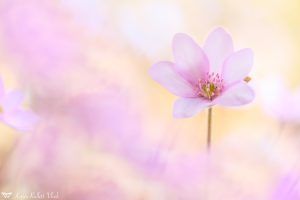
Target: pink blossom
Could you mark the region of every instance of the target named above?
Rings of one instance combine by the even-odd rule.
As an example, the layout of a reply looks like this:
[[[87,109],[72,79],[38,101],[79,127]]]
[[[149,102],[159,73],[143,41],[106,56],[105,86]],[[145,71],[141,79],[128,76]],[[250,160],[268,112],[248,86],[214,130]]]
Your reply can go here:
[[[21,92],[17,91],[6,92],[5,93],[4,88],[1,78],[0,80],[0,120],[4,123],[16,129],[23,131],[27,131],[32,129],[35,124],[37,120],[37,118],[32,112],[23,110],[21,107],[22,104],[24,99],[24,95]]]
[[[195,41],[185,34],[180,33],[176,34],[173,40],[173,48],[174,62],[163,61],[155,64],[151,67],[150,72],[151,77],[166,88],[172,93],[180,97],[174,104],[173,113],[174,117],[191,117],[204,109],[218,104],[227,107],[232,107],[244,105],[249,103],[253,100],[255,95],[253,90],[244,80],[249,73],[253,64],[253,53],[251,49],[242,49],[234,52],[231,36],[222,28],[218,28],[210,33],[204,44],[203,48],[197,45]]]
[[[294,175],[288,175],[280,180],[275,189],[272,195],[271,200],[296,200],[300,199],[299,180],[299,175],[298,177],[295,173]]]
[[[259,92],[262,94],[260,95],[263,108],[266,113],[276,118],[284,123],[293,123],[295,124],[300,123],[300,108],[299,104],[300,98],[300,89],[299,87],[294,90],[290,89],[285,81],[278,77],[263,78],[265,80],[258,84],[262,85],[261,86]]]
[[[83,93],[73,97],[67,102],[66,111],[66,115],[77,129],[75,130],[80,130],[83,136],[87,136],[94,144],[99,145],[99,141],[102,148],[110,152],[125,158],[128,162],[133,163],[137,167],[146,173],[151,175],[163,168],[164,162],[162,159],[160,151],[165,148],[165,141],[149,141],[147,137],[144,134],[145,131],[142,126],[143,118],[136,107],[133,104],[129,94],[125,94],[119,86],[110,86],[105,91],[94,93]],[[116,127],[116,121],[118,124]]]
[[[25,3],[21,0],[4,0],[1,5],[0,14],[1,40],[3,40],[3,46],[6,50],[5,55],[9,59],[13,60],[17,71],[21,77],[24,85],[29,85],[31,90],[41,93],[51,93],[52,96],[65,90],[66,79],[83,65],[83,56],[81,52],[82,47],[80,43],[79,34],[73,29],[77,29],[71,25],[71,21],[64,10],[59,8],[55,2],[50,0],[41,1],[37,0],[29,0]]]

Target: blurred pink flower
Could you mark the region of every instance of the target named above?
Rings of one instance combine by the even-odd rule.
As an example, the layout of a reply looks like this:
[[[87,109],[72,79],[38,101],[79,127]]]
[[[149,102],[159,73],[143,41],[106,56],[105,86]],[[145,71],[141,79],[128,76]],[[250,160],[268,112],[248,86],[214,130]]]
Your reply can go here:
[[[0,120],[6,124],[16,129],[23,131],[27,131],[31,130],[37,121],[37,116],[31,112],[30,111],[26,111],[21,108],[21,104],[22,104],[24,99],[24,95],[21,92],[17,91],[5,92],[2,80],[0,78]]]
[[[0,9],[0,17],[1,39],[6,50],[7,57],[14,61],[25,85],[29,85],[32,91],[34,88],[44,92],[46,88],[48,93],[53,93],[57,91],[63,90],[66,83],[65,79],[71,76],[73,72],[82,65],[83,57],[80,50],[82,49],[78,35],[73,26],[65,11],[58,6],[54,1],[48,0],[41,1],[37,0],[29,0],[25,3],[21,0],[4,0]]]
[[[251,49],[244,49],[234,52],[231,36],[223,28],[217,28],[209,35],[204,44],[203,49],[197,45],[193,39],[182,33],[176,34],[173,40],[173,51],[175,62],[162,61],[155,64],[151,67],[150,72],[151,77],[164,86],[172,93],[181,98],[175,102],[173,112],[174,117],[190,117],[201,111],[205,108],[213,106],[217,104],[227,107],[239,106],[250,103],[254,98],[254,91],[247,84],[244,80],[249,73],[253,64],[253,53]]]
[[[273,77],[271,78],[265,78],[263,82],[260,83],[261,86],[259,91],[261,94],[262,105],[265,112],[270,115],[285,123],[300,123],[300,107],[299,103],[300,99],[300,88],[296,89],[297,90],[292,91],[282,79],[277,77]]]
[[[91,136],[101,135],[108,140],[113,141],[117,139],[116,143],[120,144],[127,140],[131,141],[133,138],[137,139],[141,133],[140,117],[133,106],[127,94],[123,92],[116,85],[116,88],[109,86],[104,91],[94,92],[84,92],[70,98],[65,105],[67,117],[73,120],[75,126],[79,128]],[[118,126],[115,125],[117,121]]]
[[[218,172],[214,169],[209,172],[208,167],[209,163],[205,155],[200,153],[196,155],[177,155],[174,159],[166,161],[166,166],[164,170],[159,174],[159,179],[164,182],[170,199],[202,199],[204,195],[203,191],[204,187],[207,183],[207,177],[213,173],[214,177]]]
[[[294,175],[289,175],[281,179],[277,185],[272,195],[271,200],[298,200],[300,199],[299,176],[298,177],[295,173]]]
[[[110,152],[121,156],[141,170],[150,175],[154,174],[162,168],[164,164],[161,157],[160,152],[166,146],[156,141],[149,141],[144,135],[145,131],[142,126],[143,118],[134,105],[129,95],[123,92],[121,88],[116,86],[114,87],[109,87],[104,91],[96,93],[83,93],[70,99],[67,103],[68,104],[66,110],[67,116],[81,134],[91,140],[99,146],[99,141],[102,148]]]
[[[65,200],[86,199],[86,200],[95,198],[108,200],[123,199],[128,199],[125,192],[116,179],[109,173],[103,172],[102,167],[96,164],[101,160],[102,152],[94,155],[99,158],[96,163],[95,160],[87,158],[89,154],[83,154],[86,156],[80,156],[84,152],[89,152],[85,140],[75,138],[73,133],[77,131],[75,127],[70,134],[63,126],[67,124],[61,122],[61,119],[53,118],[45,120],[36,132],[27,134],[26,137],[21,137],[18,141],[5,167],[0,170],[0,182],[2,181],[6,184],[15,188],[20,192],[25,188],[31,191],[37,191],[45,193],[51,191],[61,199]],[[25,154],[29,162],[25,162],[20,166],[19,162]],[[109,154],[104,154],[108,156]]]

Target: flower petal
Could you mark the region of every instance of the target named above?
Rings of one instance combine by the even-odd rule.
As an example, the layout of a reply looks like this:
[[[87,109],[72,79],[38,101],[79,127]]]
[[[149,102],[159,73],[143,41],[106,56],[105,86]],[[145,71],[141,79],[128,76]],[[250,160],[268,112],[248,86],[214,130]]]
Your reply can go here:
[[[0,77],[0,97],[1,99],[4,95],[5,91],[4,90],[4,86],[3,81]]]
[[[192,86],[178,74],[175,72],[174,68],[174,64],[170,62],[160,62],[156,64],[155,64],[151,67],[149,72],[152,78],[159,83],[169,90],[172,93],[178,96],[185,97],[194,97],[196,93]]]
[[[210,72],[214,72],[217,73],[220,71],[224,61],[233,51],[233,44],[231,36],[222,28],[217,28],[209,34],[204,44],[204,50],[209,60],[210,68]]]
[[[5,95],[1,101],[1,105],[2,105],[4,110],[6,111],[10,111],[15,109],[19,107],[22,103],[24,99],[24,94],[22,92],[18,91],[12,91]]]
[[[250,73],[253,63],[253,53],[251,49],[243,49],[239,51],[234,53],[228,57],[224,64],[222,72],[222,77],[224,81],[224,82],[229,84],[238,81],[242,80]]]
[[[196,114],[202,110],[212,105],[213,104],[209,101],[199,98],[181,98],[177,100],[176,101],[173,108],[173,116],[176,118],[185,118],[194,116]]]
[[[205,54],[202,49],[198,46],[194,40],[187,35],[182,33],[179,33],[174,36],[173,41],[173,51],[175,62],[175,67],[176,69],[185,79],[194,84],[197,84],[199,78],[204,77],[205,75],[209,70],[209,65],[208,60]]]
[[[228,107],[230,107],[241,106],[249,103],[254,100],[255,94],[253,90],[248,84],[243,81],[240,82],[235,84],[230,87],[226,90],[225,90],[221,96],[214,100],[214,102],[223,106]]]
[[[11,126],[11,127],[21,131],[30,131],[34,129],[34,127],[38,121],[38,117],[33,113],[29,111],[17,110],[13,111],[15,112],[9,112],[4,114],[3,116],[3,120],[7,125]]]

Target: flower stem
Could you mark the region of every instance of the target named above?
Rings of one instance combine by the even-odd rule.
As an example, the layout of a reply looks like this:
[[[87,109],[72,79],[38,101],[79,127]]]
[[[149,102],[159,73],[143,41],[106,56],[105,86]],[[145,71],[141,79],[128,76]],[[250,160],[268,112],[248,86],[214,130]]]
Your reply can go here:
[[[211,146],[211,132],[212,128],[211,130],[212,120],[212,108],[211,106],[208,110],[208,119],[207,123],[208,121],[207,128],[207,152],[210,152]]]

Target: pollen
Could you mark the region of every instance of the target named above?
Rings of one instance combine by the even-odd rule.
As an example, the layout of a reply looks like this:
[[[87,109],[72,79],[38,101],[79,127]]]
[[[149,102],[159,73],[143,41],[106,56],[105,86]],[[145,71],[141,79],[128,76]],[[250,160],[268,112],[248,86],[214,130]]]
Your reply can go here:
[[[251,81],[251,77],[248,76],[244,78],[244,81],[248,83],[249,82]]]
[[[212,74],[207,73],[205,77],[206,78],[199,79],[198,85],[199,89],[198,95],[201,97],[206,98],[204,99],[212,100],[214,99],[222,93],[223,87],[223,80],[218,73],[210,73]]]

